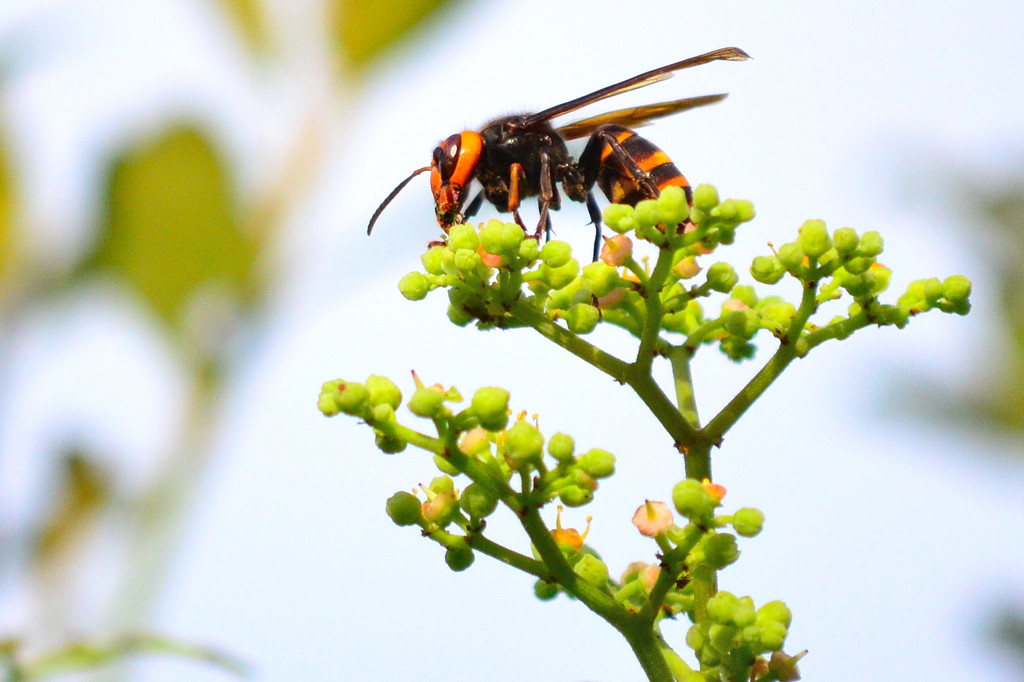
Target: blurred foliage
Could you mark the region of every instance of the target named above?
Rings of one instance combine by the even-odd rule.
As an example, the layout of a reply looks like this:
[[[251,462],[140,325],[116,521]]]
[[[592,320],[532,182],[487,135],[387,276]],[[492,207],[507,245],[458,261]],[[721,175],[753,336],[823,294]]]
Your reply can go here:
[[[267,33],[261,0],[219,0],[230,15],[250,46],[258,50],[266,45],[267,39]]]
[[[52,510],[42,523],[35,543],[34,552],[36,560],[42,562],[58,559],[64,550],[71,550],[80,535],[91,527],[95,518],[110,501],[113,488],[109,475],[82,451],[74,449],[64,454],[60,466],[57,498],[52,501]]]
[[[255,266],[260,244],[240,229],[238,215],[224,164],[207,138],[194,128],[177,128],[124,154],[112,167],[107,186],[107,213],[99,244],[90,262],[90,268],[108,271],[121,278],[147,301],[157,315],[174,327],[182,325],[188,306],[205,285],[226,286],[242,300],[251,300],[256,293]]]
[[[360,70],[365,68],[389,48],[395,46],[413,30],[441,11],[455,4],[455,0],[335,0],[330,7],[330,19],[335,42],[343,57],[344,66]]]
[[[0,144],[0,283],[6,278],[8,266],[10,263],[14,246],[13,239],[14,223],[14,201],[12,183],[11,170],[9,166],[6,147]]]

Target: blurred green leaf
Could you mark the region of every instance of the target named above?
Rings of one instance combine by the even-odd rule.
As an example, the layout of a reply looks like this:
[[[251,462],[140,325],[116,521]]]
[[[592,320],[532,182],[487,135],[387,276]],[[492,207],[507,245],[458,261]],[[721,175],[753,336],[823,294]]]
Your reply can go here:
[[[181,324],[188,306],[205,287],[228,287],[239,299],[247,300],[253,295],[255,262],[260,247],[256,238],[242,232],[224,165],[209,140],[195,129],[179,128],[128,152],[114,164],[108,180],[106,224],[89,268],[108,271],[124,279],[150,304],[157,314],[175,327]]]
[[[107,473],[98,467],[86,453],[75,449],[62,454],[59,487],[54,496],[54,507],[40,527],[34,548],[35,561],[45,562],[57,559],[79,539],[81,535],[91,527],[97,516],[110,501],[112,496],[112,483]]]
[[[432,15],[449,6],[455,4],[455,0],[334,0],[330,6],[332,33],[344,58],[346,66],[361,70]]]
[[[12,174],[9,164],[6,146],[0,146],[0,282],[6,277],[8,267],[12,259],[14,246],[13,239],[15,204],[12,186]]]

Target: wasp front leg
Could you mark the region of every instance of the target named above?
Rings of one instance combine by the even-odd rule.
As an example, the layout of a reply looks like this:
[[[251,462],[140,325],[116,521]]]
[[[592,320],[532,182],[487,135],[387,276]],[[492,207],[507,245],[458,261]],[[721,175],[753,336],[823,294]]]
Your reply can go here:
[[[521,164],[517,162],[510,165],[510,181],[508,195],[507,209],[513,216],[515,221],[526,234],[530,234],[529,233],[518,211],[521,202],[520,193],[520,181],[525,178],[525,170]]]

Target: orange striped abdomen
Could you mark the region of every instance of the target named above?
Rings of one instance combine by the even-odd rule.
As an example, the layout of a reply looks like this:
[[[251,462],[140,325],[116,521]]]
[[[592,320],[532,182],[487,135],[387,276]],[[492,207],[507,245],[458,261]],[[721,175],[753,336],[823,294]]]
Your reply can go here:
[[[623,151],[627,153],[641,170],[648,174],[649,179],[658,192],[669,186],[678,186],[684,189],[688,203],[692,203],[692,190],[689,183],[668,156],[650,141],[627,128],[613,124],[601,126],[601,132],[611,134],[618,142]],[[596,184],[611,202],[635,206],[640,200],[654,198],[646,184],[639,183],[633,173],[620,161],[609,142],[604,142],[601,149],[600,166]]]

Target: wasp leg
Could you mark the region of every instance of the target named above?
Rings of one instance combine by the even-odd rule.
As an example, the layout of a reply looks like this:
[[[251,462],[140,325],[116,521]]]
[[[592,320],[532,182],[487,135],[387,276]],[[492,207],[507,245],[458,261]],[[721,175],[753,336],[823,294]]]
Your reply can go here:
[[[515,221],[526,234],[530,234],[529,233],[519,213],[518,209],[520,205],[520,178],[525,178],[525,171],[521,163],[516,162],[510,165],[510,185],[508,195],[508,203],[507,207],[508,211],[512,213]]]
[[[611,153],[632,177],[641,189],[652,199],[658,198],[661,194],[658,188],[651,180],[649,174],[640,167],[632,155],[624,149],[615,135],[608,131],[599,129],[595,132],[593,137],[597,138],[609,146]]]
[[[545,152],[541,152],[540,157],[541,165],[539,195],[538,201],[539,207],[539,216],[538,225],[534,236],[538,239],[543,231],[548,239],[550,239],[551,225],[550,210],[553,205],[557,208],[558,201],[557,194],[552,181],[550,156]]]
[[[595,238],[593,250],[593,260],[596,261],[600,255],[602,231],[602,218],[600,210],[594,197],[592,192],[588,191],[586,195],[586,206],[592,222],[595,227]]]

